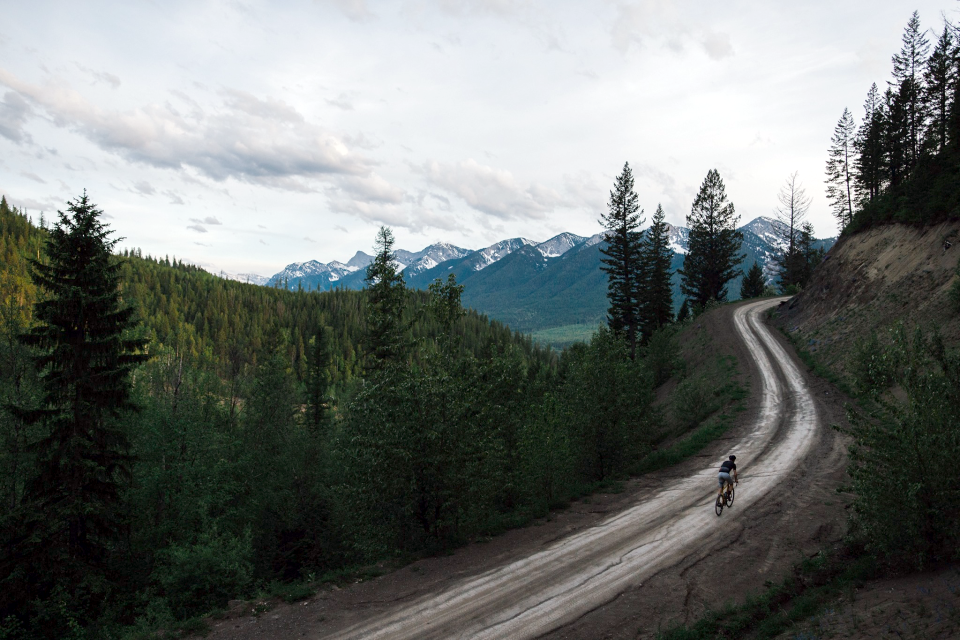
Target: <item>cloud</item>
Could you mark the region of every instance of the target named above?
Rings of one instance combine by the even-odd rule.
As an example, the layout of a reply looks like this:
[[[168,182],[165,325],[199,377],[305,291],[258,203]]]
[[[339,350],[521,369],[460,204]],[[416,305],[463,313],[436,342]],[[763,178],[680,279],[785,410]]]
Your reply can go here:
[[[309,237],[306,236],[302,239],[304,240],[311,243],[316,243],[316,241]]]
[[[341,109],[350,111],[354,109],[354,107],[349,96],[345,93],[341,93],[336,99],[326,99],[325,102],[330,105]]]
[[[94,79],[94,84],[102,82],[109,85],[115,89],[119,88],[121,84],[120,78],[113,74],[106,72],[101,72],[90,69],[79,63],[74,63],[78,68],[89,75]]]
[[[681,16],[678,10],[678,3],[668,0],[640,0],[636,2],[618,2],[616,6],[617,14],[611,29],[611,40],[614,48],[623,53],[627,53],[631,46],[644,47],[650,42],[661,42],[663,46],[677,53],[683,52],[689,42],[697,43],[714,61],[734,55],[734,51],[728,34],[695,24],[688,15]]]
[[[190,218],[190,221],[198,224],[219,225],[223,224],[216,217],[212,216],[208,216],[202,220],[195,218]]]
[[[32,137],[23,129],[27,119],[32,113],[32,109],[26,100],[16,92],[6,92],[0,105],[0,135],[18,144],[28,143],[32,142]]]
[[[22,171],[21,170],[20,175],[24,177],[37,182],[41,184],[46,184],[46,181],[34,173]]]
[[[201,225],[199,224],[195,224],[191,225],[188,225],[187,228],[201,233],[207,233],[207,229]]]
[[[140,181],[133,185],[134,190],[139,193],[145,195],[152,195],[155,193],[155,189],[146,181]]]
[[[341,225],[336,225],[332,228],[335,230],[340,231],[344,233],[349,233],[349,232],[346,228]]]
[[[185,203],[179,195],[172,191],[167,190],[163,193],[170,199],[168,204],[180,205],[184,205]]]
[[[367,6],[366,0],[332,0],[332,2],[346,17],[355,22],[367,22],[376,18],[375,14],[373,14]]]
[[[416,168],[432,184],[458,196],[474,209],[504,220],[518,218],[544,218],[547,213],[564,204],[563,199],[554,190],[536,183],[525,186],[519,185],[510,172],[480,164],[471,158],[463,162],[446,164],[435,162],[428,162]]]
[[[0,68],[0,82],[14,91],[14,99],[4,102],[19,115],[14,124],[25,119],[24,101],[46,112],[54,125],[75,131],[101,148],[131,161],[168,169],[193,168],[203,176],[220,182],[230,178],[290,191],[315,191],[304,181],[327,180],[332,176],[369,174],[369,162],[351,152],[337,136],[305,120],[301,114],[285,102],[271,98],[263,99],[241,91],[227,90],[221,92],[222,106],[205,110],[192,105],[189,112],[180,112],[171,103],[149,104],[129,111],[108,111],[95,106],[62,82],[36,85],[22,81]],[[5,136],[22,139],[22,129],[8,127]]]

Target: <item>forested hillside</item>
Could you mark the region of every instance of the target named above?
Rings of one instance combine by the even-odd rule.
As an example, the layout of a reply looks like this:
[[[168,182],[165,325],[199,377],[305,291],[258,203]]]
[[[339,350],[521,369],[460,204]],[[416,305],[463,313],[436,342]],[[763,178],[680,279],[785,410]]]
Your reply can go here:
[[[64,521],[41,500],[42,461],[60,455],[47,447],[56,430],[41,416],[58,409],[48,372],[71,347],[28,347],[17,336],[46,328],[32,316],[33,303],[64,294],[36,286],[28,261],[52,265],[48,248],[72,235],[50,231],[36,227],[4,201],[0,202],[2,309],[0,340],[0,632],[11,638],[67,637],[71,628],[84,629],[88,637],[111,637],[168,626],[286,581],[302,582],[376,560],[443,549],[523,521],[596,485],[627,473],[674,422],[651,408],[654,386],[672,374],[675,359],[667,333],[634,361],[626,356],[623,342],[606,331],[561,357],[460,306],[460,290],[455,281],[435,282],[428,293],[376,285],[367,291],[293,292],[223,280],[177,261],[132,255],[114,256],[122,303],[134,307],[126,345],[143,339],[145,362],[130,370],[130,397],[136,410],[121,410],[101,424],[113,435],[102,440],[91,431],[86,469],[116,491],[83,489],[72,498],[83,510]],[[93,557],[60,534],[69,523],[104,516],[117,526],[89,533],[102,553]],[[118,462],[102,469],[96,450]],[[375,284],[398,281],[377,275]]]

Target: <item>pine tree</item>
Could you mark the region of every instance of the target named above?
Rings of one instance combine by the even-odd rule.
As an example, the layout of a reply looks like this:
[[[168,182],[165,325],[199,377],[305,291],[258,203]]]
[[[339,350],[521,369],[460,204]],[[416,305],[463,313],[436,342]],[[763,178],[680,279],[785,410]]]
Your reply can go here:
[[[834,216],[838,222],[838,226],[841,232],[852,221],[853,211],[853,178],[854,170],[853,163],[855,155],[855,123],[849,110],[845,108],[832,136],[826,167],[827,183],[827,196],[831,203]]]
[[[798,284],[803,280],[804,264],[805,259],[799,245],[802,225],[810,206],[811,200],[797,180],[797,171],[788,177],[777,196],[780,203],[775,212],[780,223],[779,237],[781,248],[776,257],[776,261],[780,271],[780,280],[782,290]]]
[[[886,119],[877,86],[874,82],[870,89],[864,104],[864,117],[855,141],[856,156],[854,162],[855,191],[857,207],[861,208],[880,195],[885,181],[886,173],[886,156],[884,146]]]
[[[133,325],[133,309],[124,305],[119,292],[121,263],[110,254],[118,240],[108,238],[112,233],[99,219],[102,214],[84,193],[67,207],[49,232],[45,262],[32,261],[31,277],[47,295],[34,305],[35,326],[20,339],[35,351],[35,366],[41,373],[42,399],[39,407],[18,410],[28,423],[41,425],[44,435],[34,444],[36,472],[27,488],[19,535],[9,547],[19,559],[19,570],[34,576],[12,593],[7,583],[0,590],[24,601],[43,598],[58,590],[74,613],[92,614],[108,590],[108,559],[123,536],[124,526],[119,511],[122,490],[130,475],[129,442],[119,419],[132,408],[130,372],[147,357],[141,354],[145,341],[128,337]],[[10,575],[8,566],[2,566],[0,575]]]
[[[930,57],[927,61],[924,73],[925,87],[924,99],[929,109],[930,122],[927,131],[926,147],[933,153],[942,152],[948,143],[947,132],[952,99],[952,91],[957,81],[957,67],[958,61],[957,46],[950,25],[946,25]]]
[[[727,283],[742,273],[738,266],[743,260],[741,253],[742,234],[735,229],[738,221],[733,204],[727,201],[724,185],[716,169],[709,171],[695,199],[687,219],[687,225],[690,230],[688,241],[688,250],[683,267],[679,272],[682,278],[681,289],[695,307],[703,308],[710,300],[725,301],[727,297]]]
[[[608,202],[608,213],[602,215],[601,222],[607,230],[605,246],[600,250],[603,255],[601,268],[608,276],[608,298],[610,305],[608,312],[608,323],[611,330],[626,340],[631,358],[635,359],[640,320],[639,290],[645,279],[641,269],[640,251],[641,235],[639,229],[643,220],[634,186],[634,180],[629,164],[625,163],[622,172],[617,178]]]
[[[394,236],[389,228],[381,227],[377,234],[375,258],[367,268],[365,281],[368,286],[368,352],[373,360],[368,364],[374,370],[383,368],[386,363],[400,363],[405,352],[403,314],[406,298],[406,288],[403,274],[397,271],[398,264],[393,254]]]
[[[740,295],[741,299],[747,299],[759,297],[763,295],[765,287],[765,283],[763,275],[763,271],[758,262],[754,262],[742,281]]]
[[[646,275],[646,281],[641,291],[642,328],[643,342],[647,341],[654,331],[670,323],[673,319],[672,276],[671,265],[673,253],[669,246],[668,227],[662,207],[659,203],[652,220],[652,224],[642,240],[641,251],[642,270]]]
[[[921,138],[927,117],[926,108],[923,98],[922,77],[929,50],[929,43],[920,25],[919,13],[914,11],[903,33],[901,51],[892,57],[894,67],[893,76],[902,102],[905,139],[904,152],[904,163],[907,172],[914,167],[919,158]]]
[[[329,390],[333,383],[332,369],[333,365],[333,328],[328,326],[320,326],[315,336],[311,337],[308,344],[307,359],[306,387],[307,395],[307,423],[315,431],[322,431],[330,421],[332,399],[329,395]]]
[[[676,320],[677,323],[681,323],[688,319],[690,312],[688,301],[685,297],[677,313]]]

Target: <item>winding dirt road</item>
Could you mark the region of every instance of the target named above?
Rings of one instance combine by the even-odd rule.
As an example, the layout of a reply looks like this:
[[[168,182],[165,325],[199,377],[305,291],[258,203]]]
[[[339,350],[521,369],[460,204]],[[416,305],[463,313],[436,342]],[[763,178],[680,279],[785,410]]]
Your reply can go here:
[[[674,467],[627,482],[623,494],[596,494],[525,528],[514,529],[487,542],[470,544],[450,555],[426,558],[376,579],[341,589],[332,587],[303,602],[280,606],[264,615],[250,616],[239,603],[225,619],[213,622],[209,640],[285,640],[289,638],[548,638],[552,640],[636,639],[654,637],[658,626],[693,620],[704,611],[762,586],[766,579],[778,579],[795,561],[842,537],[845,505],[835,490],[844,481],[845,449],[841,436],[823,425],[843,420],[843,399],[825,382],[805,376],[784,340],[763,323],[763,315],[778,299],[718,308],[708,320],[690,329],[720,353],[735,354],[750,381],[751,393],[747,408],[731,431],[700,454]],[[741,474],[736,504],[717,518],[713,509],[717,467],[729,452],[737,453]]]
[[[742,518],[749,507],[786,478],[807,454],[821,425],[813,398],[802,373],[761,321],[761,313],[778,301],[764,301],[739,307],[734,313],[734,325],[760,372],[761,403],[755,423],[745,436],[729,448],[743,461],[749,461],[740,484],[736,506],[718,518],[712,508],[717,469],[724,458],[713,460],[700,472],[651,493],[650,497],[589,529],[563,539],[537,553],[467,579],[440,592],[374,615],[371,619],[323,637],[358,639],[457,638],[536,638],[567,623],[686,557],[691,551],[713,542],[730,519]]]

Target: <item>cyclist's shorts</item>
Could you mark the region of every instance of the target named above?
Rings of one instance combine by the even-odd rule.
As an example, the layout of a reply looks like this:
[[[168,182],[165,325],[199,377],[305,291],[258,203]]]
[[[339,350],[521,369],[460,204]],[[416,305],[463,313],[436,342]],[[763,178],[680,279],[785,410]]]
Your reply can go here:
[[[725,472],[720,472],[718,479],[719,485],[722,489],[725,482],[733,485],[733,480],[729,473]]]

